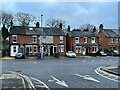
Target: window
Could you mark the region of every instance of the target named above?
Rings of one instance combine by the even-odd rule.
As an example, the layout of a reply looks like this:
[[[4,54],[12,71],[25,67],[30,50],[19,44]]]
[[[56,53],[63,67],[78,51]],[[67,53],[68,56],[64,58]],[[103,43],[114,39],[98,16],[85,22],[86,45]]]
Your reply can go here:
[[[64,46],[61,46],[61,52],[64,52]]]
[[[37,46],[34,46],[34,52],[37,52]]]
[[[116,38],[116,43],[118,43],[118,38]]]
[[[111,42],[114,43],[114,38],[112,38]]]
[[[14,45],[13,50],[13,52],[16,52],[16,47]]]
[[[32,53],[32,46],[29,47],[29,52]]]
[[[75,43],[79,43],[79,37],[75,37]]]
[[[60,43],[63,43],[63,36],[60,36]]]
[[[37,36],[33,36],[33,43],[37,43]]]
[[[17,35],[13,35],[12,37],[13,43],[16,43],[17,41]]]
[[[92,47],[92,51],[94,52],[94,47]]]
[[[95,43],[95,37],[92,37],[92,43]]]
[[[81,53],[81,47],[79,47],[79,53]]]
[[[84,43],[87,43],[87,37],[84,37]]]
[[[43,36],[42,41],[42,43],[46,43],[46,36]]]
[[[76,47],[76,53],[78,53],[78,47]]]

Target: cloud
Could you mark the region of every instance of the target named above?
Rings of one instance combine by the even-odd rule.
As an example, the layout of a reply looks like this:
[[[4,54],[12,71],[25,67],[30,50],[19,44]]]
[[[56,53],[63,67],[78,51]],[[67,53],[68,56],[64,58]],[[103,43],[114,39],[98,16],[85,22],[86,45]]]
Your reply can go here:
[[[60,2],[56,2],[52,1],[54,2],[21,2],[7,3],[3,4],[4,10],[8,11],[12,11],[14,13],[20,12],[24,12],[29,13],[33,15],[39,19],[40,19],[41,14],[43,14],[43,20],[44,26],[47,19],[53,18],[58,19],[62,19],[67,22],[66,23],[67,25],[71,25],[72,28],[78,28],[82,25],[88,23],[98,26],[101,22],[102,23],[108,28],[117,28],[118,22],[117,24],[118,16],[118,3],[116,2],[97,2]]]

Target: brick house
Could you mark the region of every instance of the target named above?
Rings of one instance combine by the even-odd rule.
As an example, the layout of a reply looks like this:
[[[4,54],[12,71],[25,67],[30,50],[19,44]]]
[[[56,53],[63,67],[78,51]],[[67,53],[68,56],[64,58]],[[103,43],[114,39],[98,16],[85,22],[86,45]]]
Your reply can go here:
[[[75,52],[77,56],[82,55],[91,55],[89,54],[94,53],[98,50],[99,38],[97,33],[95,27],[94,27],[93,31],[86,31],[76,30],[70,31],[69,29],[66,37],[66,51],[74,51]]]
[[[10,51],[10,56],[15,56],[16,53],[21,52],[25,54],[26,55],[37,55],[38,52],[46,52],[48,56],[49,55],[53,55],[55,53],[59,52],[60,55],[64,55],[66,51],[66,37],[62,29],[61,28],[57,28],[41,27],[29,27],[17,26],[13,26],[10,30],[9,35]]]
[[[114,31],[119,31],[116,29],[104,29],[102,24],[100,24],[99,29],[98,36],[99,34],[99,39],[100,49],[103,50],[107,51],[114,50],[118,50],[118,43],[119,39],[118,38],[118,34]]]

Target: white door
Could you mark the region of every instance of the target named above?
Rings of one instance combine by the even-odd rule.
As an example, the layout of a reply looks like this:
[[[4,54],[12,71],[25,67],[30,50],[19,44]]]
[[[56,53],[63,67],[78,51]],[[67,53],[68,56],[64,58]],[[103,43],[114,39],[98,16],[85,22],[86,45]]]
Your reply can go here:
[[[18,52],[18,50],[19,46],[17,45],[11,45],[10,50],[10,56],[15,56]]]

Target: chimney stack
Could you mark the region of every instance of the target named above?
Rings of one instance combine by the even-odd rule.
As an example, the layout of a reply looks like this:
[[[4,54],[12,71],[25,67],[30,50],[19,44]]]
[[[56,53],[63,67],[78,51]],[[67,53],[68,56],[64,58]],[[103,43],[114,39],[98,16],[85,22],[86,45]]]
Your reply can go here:
[[[103,30],[103,26],[104,28],[103,24],[100,24],[99,29],[102,30]]]
[[[68,25],[68,32],[70,32],[70,25]]]
[[[39,25],[40,25],[38,21],[36,24],[37,29],[38,27],[39,29]]]
[[[62,23],[60,23],[59,28],[63,29],[62,28]]]
[[[94,34],[96,31],[96,27],[94,25],[93,32]]]
[[[11,19],[10,24],[10,26],[13,27],[13,21]]]

